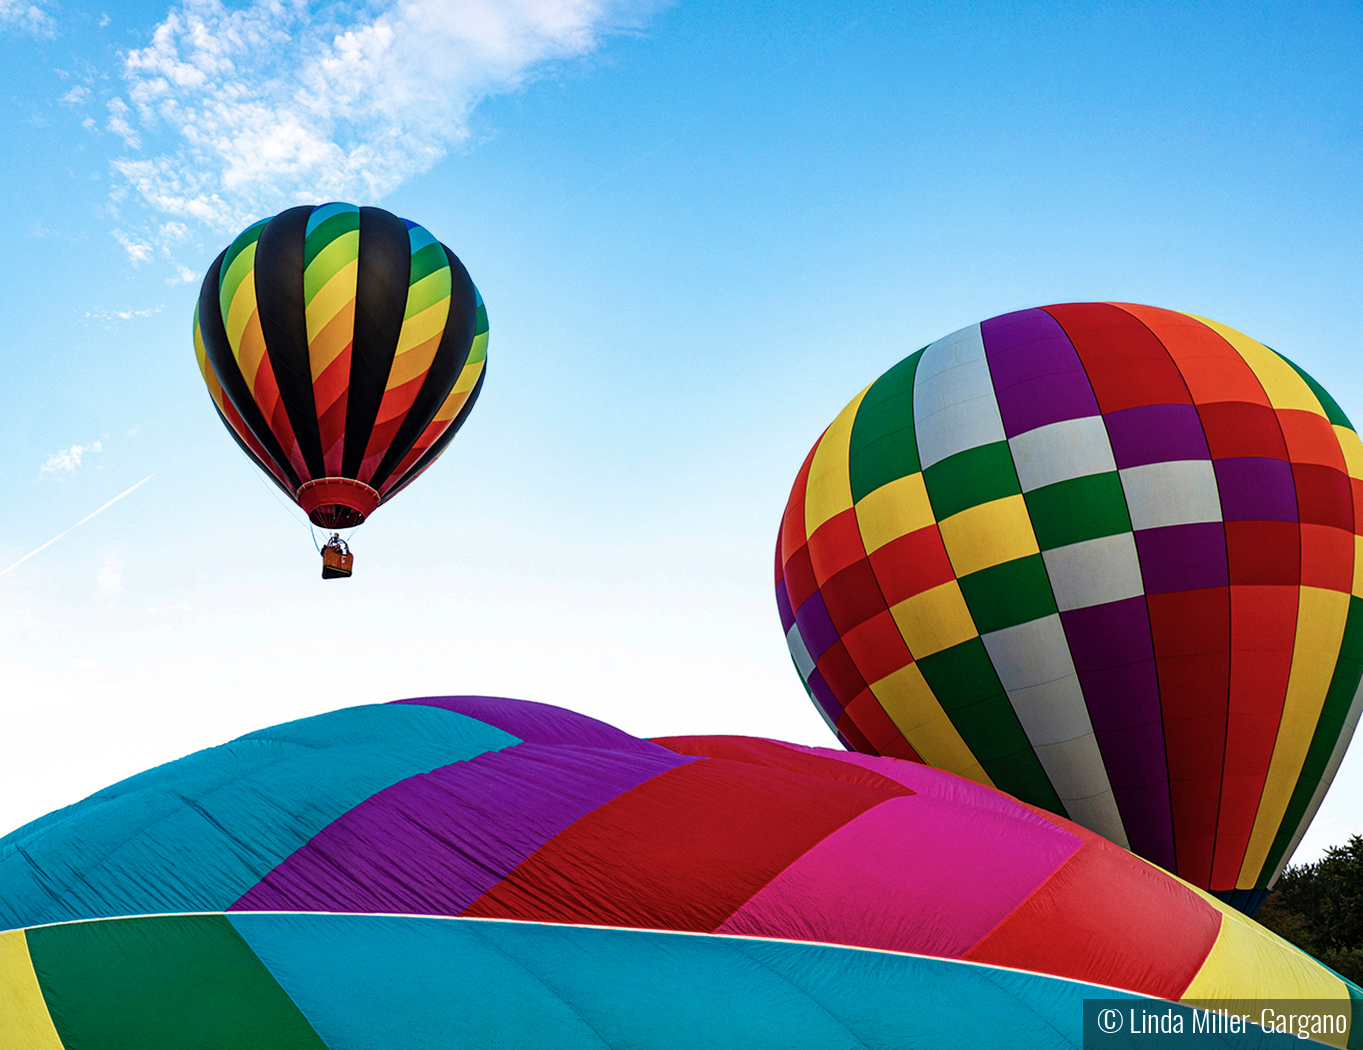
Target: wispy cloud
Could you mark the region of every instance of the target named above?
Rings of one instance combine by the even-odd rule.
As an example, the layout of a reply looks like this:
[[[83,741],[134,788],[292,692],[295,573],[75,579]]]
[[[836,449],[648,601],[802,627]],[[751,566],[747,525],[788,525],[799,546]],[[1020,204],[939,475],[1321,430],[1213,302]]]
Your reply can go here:
[[[128,119],[131,114],[129,106],[120,97],[113,97],[107,104],[109,112],[109,118],[106,125],[107,129],[122,138],[125,144],[129,149],[140,150],[142,145],[140,136],[130,123]]]
[[[82,460],[87,453],[102,451],[101,441],[96,440],[87,445],[76,444],[52,454],[47,459],[40,471],[40,477],[52,474],[71,474],[81,465]]]
[[[125,250],[131,263],[136,267],[151,261],[154,255],[154,248],[143,239],[131,236],[121,229],[114,229],[111,234]]]
[[[155,307],[139,309],[129,308],[118,310],[99,309],[85,312],[84,319],[98,324],[106,328],[112,328],[118,323],[140,318],[150,317],[164,310],[164,304]],[[196,278],[191,272],[186,281],[191,281]],[[176,278],[167,283],[178,283],[180,279]],[[92,449],[98,451],[98,441]]]
[[[584,56],[597,48],[606,34],[635,24],[659,5],[659,0],[388,0],[347,8],[348,18],[335,18],[336,5],[315,10],[302,0],[257,0],[244,7],[226,7],[218,0],[184,0],[156,29],[150,44],[123,57],[128,99],[111,100],[108,127],[142,154],[118,157],[113,168],[150,211],[230,233],[260,216],[306,200],[346,199],[373,202],[433,164],[470,137],[470,115],[483,98],[518,88],[560,61]]]
[[[45,10],[43,3],[32,3],[27,0],[0,0],[0,28],[17,28],[38,36],[52,36],[55,32],[55,22]]]

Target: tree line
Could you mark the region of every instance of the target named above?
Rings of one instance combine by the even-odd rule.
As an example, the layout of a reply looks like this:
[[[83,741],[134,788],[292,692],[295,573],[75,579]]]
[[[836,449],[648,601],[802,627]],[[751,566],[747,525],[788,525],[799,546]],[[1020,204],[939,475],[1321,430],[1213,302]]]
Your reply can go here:
[[[1346,844],[1329,848],[1318,862],[1287,868],[1255,917],[1258,922],[1315,957],[1342,976],[1363,986],[1363,835],[1354,835]]]

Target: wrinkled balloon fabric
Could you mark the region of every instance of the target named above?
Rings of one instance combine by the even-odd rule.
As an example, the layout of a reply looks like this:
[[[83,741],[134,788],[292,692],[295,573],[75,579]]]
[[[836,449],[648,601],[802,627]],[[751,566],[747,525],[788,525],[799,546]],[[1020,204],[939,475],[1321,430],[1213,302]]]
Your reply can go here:
[[[1252,914],[1300,840],[1336,772],[1363,705],[1363,445],[1333,398],[1306,373],[1267,347],[1213,320],[1133,304],[1077,303],[1014,312],[960,330],[907,357],[858,394],[820,437],[799,472],[782,521],[776,559],[776,601],[794,663],[819,711],[849,749],[922,761],[963,775],[1075,820]]]
[[[0,838],[0,1019],[0,1045],[17,1050],[264,1050],[486,1047],[808,1048],[1079,1047],[1083,998],[1326,998],[1351,1014],[1363,992],[1230,908],[1083,828],[964,778],[915,763],[740,737],[638,738],[564,709],[490,697],[434,697],[347,709],[262,730],[131,778]]]

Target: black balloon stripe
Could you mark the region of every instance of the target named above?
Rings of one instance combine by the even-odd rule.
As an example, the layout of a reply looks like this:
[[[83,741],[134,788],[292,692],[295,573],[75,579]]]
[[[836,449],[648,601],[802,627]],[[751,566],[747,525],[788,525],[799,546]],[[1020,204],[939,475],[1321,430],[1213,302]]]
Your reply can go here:
[[[371,207],[360,207],[358,278],[342,469],[344,477],[358,477],[391,369],[405,313],[411,262],[410,239],[404,221],[384,210]]]
[[[309,359],[304,282],[304,240],[312,206],[299,206],[283,212],[273,218],[261,232],[256,249],[254,271],[255,292],[262,333],[283,403],[311,479],[326,476]]]
[[[207,357],[222,384],[224,394],[236,409],[247,427],[285,477],[297,488],[301,481],[254,399],[234,356],[226,333],[218,294],[222,263],[226,253],[225,249],[209,268],[200,291],[199,304],[200,329]]]
[[[409,410],[369,484],[378,490],[411,450],[446,400],[468,358],[475,332],[477,315],[477,295],[472,281],[460,260],[442,244],[449,267],[451,284],[449,313],[439,346],[417,396]]]

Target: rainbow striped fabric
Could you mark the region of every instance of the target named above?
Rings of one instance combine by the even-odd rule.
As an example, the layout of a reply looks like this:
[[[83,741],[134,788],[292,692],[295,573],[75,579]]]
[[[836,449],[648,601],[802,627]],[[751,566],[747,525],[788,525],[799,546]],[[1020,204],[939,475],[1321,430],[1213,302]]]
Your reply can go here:
[[[1363,664],[1363,448],[1348,419],[1320,385],[1276,352],[1215,321],[1146,306],[1086,302],[1019,311],[967,327],[909,356],[858,394],[820,438],[799,472],[781,526],[776,559],[777,602],[793,659],[815,703],[847,747],[913,759],[962,774],[1082,823],[1178,875],[1252,910],[1291,854],[1327,789],[1359,718]]]
[[[1079,1047],[1083,998],[1327,998],[1355,1017],[1362,992],[1231,909],[1084,829],[973,782],[918,764],[739,737],[636,738],[564,709],[495,698],[448,696],[353,708],[263,730],[129,779],[0,838],[0,1040],[6,1050],[278,1050],[448,1046],[718,1048]]]
[[[194,342],[200,369],[221,419],[246,453],[295,501],[307,483],[340,478],[371,498],[359,507],[318,510],[316,524],[344,528],[407,485],[445,449],[471,410],[484,380],[488,323],[483,301],[458,258],[423,227],[379,209],[334,203],[294,208],[248,227],[225,249],[206,274],[194,318]]]

